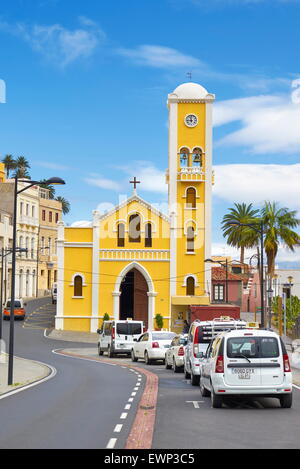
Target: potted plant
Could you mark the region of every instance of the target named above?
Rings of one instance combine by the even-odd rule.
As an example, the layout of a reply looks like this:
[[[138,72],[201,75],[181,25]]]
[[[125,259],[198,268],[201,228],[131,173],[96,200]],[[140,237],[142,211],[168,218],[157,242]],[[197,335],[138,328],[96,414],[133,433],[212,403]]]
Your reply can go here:
[[[156,326],[155,330],[160,331],[163,327],[164,320],[161,314],[156,314],[155,318]]]

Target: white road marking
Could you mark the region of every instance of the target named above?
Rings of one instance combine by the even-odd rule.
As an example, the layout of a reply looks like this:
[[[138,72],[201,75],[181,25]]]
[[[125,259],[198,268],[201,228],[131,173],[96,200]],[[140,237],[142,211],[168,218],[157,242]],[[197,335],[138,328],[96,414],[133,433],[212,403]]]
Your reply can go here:
[[[138,387],[142,384],[139,382],[135,385]]]
[[[111,438],[109,441],[108,445],[107,445],[106,449],[114,449],[117,442],[117,439],[115,438]]]
[[[138,391],[139,389],[140,388],[136,387],[135,386],[134,391]]]
[[[135,397],[137,393],[135,392],[134,392],[130,395],[133,397]]]
[[[127,418],[128,414],[129,413],[122,413],[120,417],[121,420],[125,420]]]
[[[118,426],[117,424],[114,430],[115,433],[120,433],[123,427],[123,426],[122,424],[118,424]]]
[[[129,398],[128,401],[129,402],[133,402],[135,400],[133,398]]]
[[[129,404],[128,403],[125,407],[125,410],[130,410],[131,409],[131,405]]]
[[[205,402],[203,401],[187,401],[185,402],[189,404],[191,403],[193,404],[195,409],[200,409],[200,405],[198,405]]]

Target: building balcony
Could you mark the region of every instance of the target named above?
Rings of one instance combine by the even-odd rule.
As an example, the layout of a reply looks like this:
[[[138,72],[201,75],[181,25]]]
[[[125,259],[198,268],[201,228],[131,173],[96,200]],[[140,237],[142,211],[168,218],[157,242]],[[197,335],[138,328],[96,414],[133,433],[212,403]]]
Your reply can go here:
[[[18,223],[21,224],[29,226],[38,227],[39,225],[39,219],[37,218],[32,217],[23,215],[20,215],[18,218]]]
[[[100,261],[129,261],[158,262],[156,261],[163,262],[161,261],[170,262],[170,250],[136,250],[120,249],[108,250],[102,249],[104,250],[100,250]]]
[[[181,169],[178,173],[178,180],[182,181],[183,182],[205,182],[206,178],[205,173],[201,167],[184,167],[186,168],[181,168]]]

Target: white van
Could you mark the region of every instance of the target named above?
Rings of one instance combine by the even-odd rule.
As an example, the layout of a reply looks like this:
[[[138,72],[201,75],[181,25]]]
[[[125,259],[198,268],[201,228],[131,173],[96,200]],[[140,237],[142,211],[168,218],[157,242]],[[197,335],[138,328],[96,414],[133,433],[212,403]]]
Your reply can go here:
[[[270,397],[279,399],[282,408],[288,408],[292,407],[292,395],[293,387],[292,374],[288,354],[280,337],[272,331],[247,329],[243,331],[233,331],[221,334],[212,342],[207,351],[206,356],[201,364],[200,390],[203,397],[211,396],[213,408],[220,408],[226,395],[236,398]]]
[[[214,339],[223,331],[243,329],[246,328],[247,323],[245,321],[239,320],[224,316],[210,321],[203,321],[197,320],[192,323],[188,336],[184,359],[184,371],[186,379],[191,379],[191,384],[195,386],[199,386],[200,376],[200,367],[201,361],[205,354],[210,343]]]
[[[97,331],[99,335],[98,350],[99,355],[102,356],[106,351],[108,356],[112,358],[114,355],[121,354],[126,354],[131,355],[131,351],[135,342],[144,332],[144,325],[142,321],[126,320],[119,320],[117,321],[104,321],[102,328]]]

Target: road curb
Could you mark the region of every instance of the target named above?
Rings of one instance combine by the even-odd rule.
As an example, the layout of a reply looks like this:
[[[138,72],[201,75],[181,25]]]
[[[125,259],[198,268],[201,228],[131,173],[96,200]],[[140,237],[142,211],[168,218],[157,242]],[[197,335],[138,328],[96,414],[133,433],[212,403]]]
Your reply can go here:
[[[0,395],[0,400],[2,400],[5,398],[10,397],[21,392],[29,389],[45,382],[55,377],[57,373],[56,369],[50,365],[34,360],[29,360],[33,363],[46,367],[49,371],[48,375],[44,377],[31,382],[31,383],[25,385],[11,391],[9,391]],[[24,358],[20,357],[14,357],[23,360],[28,360]]]
[[[107,360],[94,357],[90,357],[65,351],[66,350],[55,350],[55,353],[65,356],[93,361],[101,363],[120,366],[137,371],[146,377],[146,381],[145,388],[139,402],[135,419],[126,442],[125,449],[137,450],[140,449],[151,449],[152,447],[156,416],[158,393],[158,387],[159,379],[157,375],[143,368],[123,363],[121,364],[112,360]]]

